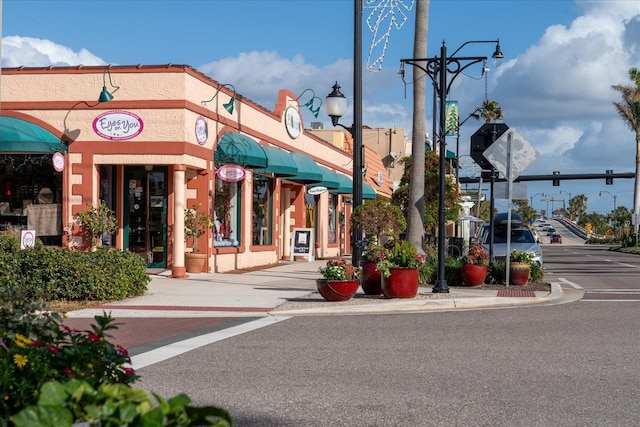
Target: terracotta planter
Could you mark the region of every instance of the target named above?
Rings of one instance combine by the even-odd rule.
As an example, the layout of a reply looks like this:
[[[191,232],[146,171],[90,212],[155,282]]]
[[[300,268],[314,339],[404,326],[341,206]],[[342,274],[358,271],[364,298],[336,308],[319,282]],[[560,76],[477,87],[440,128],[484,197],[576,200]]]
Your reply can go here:
[[[413,298],[417,295],[418,287],[418,268],[403,268],[399,267],[390,269],[391,275],[387,278],[382,276],[382,292],[385,298]]]
[[[347,280],[336,280],[316,279],[317,288],[322,297],[328,301],[345,301],[351,299],[357,291],[360,284],[359,279]]]
[[[528,282],[530,271],[530,264],[526,263],[512,262],[511,261],[509,273],[510,272],[509,284],[515,286],[525,286]]]
[[[206,261],[207,255],[206,253],[185,253],[185,267],[187,272],[194,273],[200,273],[204,272],[205,268]]]
[[[460,269],[461,276],[463,283],[467,286],[474,287],[479,286],[483,284],[487,276],[487,266],[485,265],[482,266],[470,264],[463,264]]]
[[[360,281],[360,285],[363,291],[367,295],[378,295],[382,294],[381,279],[382,281],[381,274],[376,268],[376,262],[362,262],[362,273]]]

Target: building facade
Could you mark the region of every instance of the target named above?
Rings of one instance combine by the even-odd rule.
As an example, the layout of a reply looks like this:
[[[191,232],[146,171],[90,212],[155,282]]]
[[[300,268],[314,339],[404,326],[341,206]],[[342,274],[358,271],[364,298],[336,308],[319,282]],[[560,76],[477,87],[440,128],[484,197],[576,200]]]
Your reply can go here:
[[[217,82],[188,66],[170,64],[155,66],[8,68],[1,71],[0,97],[0,230],[33,230],[47,244],[74,247],[87,247],[74,217],[80,212],[103,203],[116,213],[118,231],[101,239],[104,245],[139,253],[151,268],[169,269],[174,277],[186,276],[185,256],[194,252],[205,254],[205,271],[221,272],[277,263],[282,260],[332,257],[351,254],[348,220],[351,212],[352,176],[352,152],[305,130],[298,95],[282,88],[273,109],[268,109],[242,96],[231,84]],[[209,216],[213,224],[197,242],[184,237],[185,210],[196,209]],[[363,198],[390,197],[393,188],[388,179],[378,180],[364,183]],[[383,164],[376,152],[366,152],[370,163]]]

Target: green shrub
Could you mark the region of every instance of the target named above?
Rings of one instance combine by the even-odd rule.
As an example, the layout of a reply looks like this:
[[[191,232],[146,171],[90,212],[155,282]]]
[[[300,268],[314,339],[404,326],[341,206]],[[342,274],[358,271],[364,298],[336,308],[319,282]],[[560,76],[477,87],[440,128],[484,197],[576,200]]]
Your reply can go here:
[[[20,290],[28,299],[42,298],[48,301],[55,300],[119,300],[129,297],[141,295],[147,290],[150,279],[146,272],[146,264],[143,258],[133,252],[101,248],[93,252],[74,251],[64,248],[45,247],[41,246],[13,252],[0,252],[0,268],[3,273],[0,277],[0,289]]]
[[[496,261],[495,260],[492,262],[490,262],[488,270],[487,279],[486,277],[485,283],[492,284],[505,284],[506,278],[506,270],[504,262]]]

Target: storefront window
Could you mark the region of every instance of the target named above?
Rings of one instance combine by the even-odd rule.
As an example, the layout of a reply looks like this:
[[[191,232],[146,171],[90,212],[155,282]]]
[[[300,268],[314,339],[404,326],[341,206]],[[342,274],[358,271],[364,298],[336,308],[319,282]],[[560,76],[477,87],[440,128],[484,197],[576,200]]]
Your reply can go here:
[[[329,198],[328,209],[328,226],[329,230],[328,237],[328,243],[336,243],[337,239],[337,231],[336,233],[337,225],[337,217],[336,213],[337,199],[338,196],[334,194],[330,194],[328,200]]]
[[[21,230],[31,229],[36,231],[36,237],[43,241],[45,245],[61,245],[62,229],[62,174],[53,168],[51,154],[33,154],[5,153],[0,161],[0,231],[13,231],[19,234]]]
[[[253,180],[252,218],[252,245],[272,245],[272,240],[271,202],[271,197],[273,186],[273,179],[262,175],[256,174]]]
[[[226,182],[217,178],[214,202],[214,212],[215,218],[214,223],[215,227],[214,242],[214,247],[230,247],[239,245],[240,233],[239,226],[240,222],[239,218],[240,206],[240,189],[238,183],[234,182]]]

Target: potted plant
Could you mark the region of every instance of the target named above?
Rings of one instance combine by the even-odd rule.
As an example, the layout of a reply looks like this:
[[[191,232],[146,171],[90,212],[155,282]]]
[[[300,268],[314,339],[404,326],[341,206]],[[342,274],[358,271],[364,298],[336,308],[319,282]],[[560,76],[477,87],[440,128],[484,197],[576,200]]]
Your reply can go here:
[[[423,257],[419,255],[416,247],[408,241],[403,240],[395,242],[391,249],[385,252],[384,257],[376,265],[377,270],[380,271],[382,278],[382,292],[385,298],[412,298],[417,295],[419,274],[419,268],[424,262]]]
[[[320,267],[319,271],[323,278],[321,279],[316,279],[317,288],[320,294],[328,301],[346,301],[353,297],[359,286],[359,281],[361,270],[346,260],[339,257],[339,259],[332,259],[327,262],[325,267]]]
[[[489,255],[480,243],[476,243],[471,245],[467,254],[462,257],[460,271],[463,283],[467,286],[478,286],[484,283],[487,276],[487,273],[489,261]]]
[[[509,276],[509,284],[516,286],[523,286],[527,284],[529,279],[531,264],[533,261],[533,254],[523,251],[513,250],[510,255]]]
[[[373,199],[366,201],[355,209],[350,218],[350,225],[352,229],[358,229],[364,231],[366,240],[366,245],[363,252],[361,260],[362,271],[361,284],[364,293],[368,295],[381,295],[381,275],[375,266],[380,259],[380,255],[384,250],[383,245],[397,238],[406,227],[406,221],[400,207],[381,200]]]
[[[198,239],[204,236],[208,230],[214,225],[212,218],[205,212],[201,210],[202,203],[190,207],[184,211],[185,244],[190,238],[192,242],[192,251],[185,254],[185,265],[187,272],[200,273],[204,271],[207,253],[199,253],[198,248]]]

